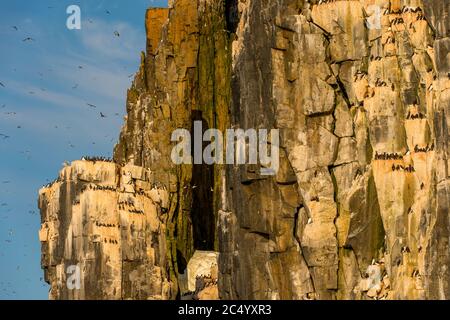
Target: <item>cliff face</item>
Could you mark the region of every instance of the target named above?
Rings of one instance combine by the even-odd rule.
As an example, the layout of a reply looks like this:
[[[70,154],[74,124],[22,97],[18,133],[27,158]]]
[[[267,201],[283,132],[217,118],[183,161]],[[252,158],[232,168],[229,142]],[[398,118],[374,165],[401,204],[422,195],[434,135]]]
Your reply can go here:
[[[42,265],[45,271],[46,280],[51,284],[50,299],[96,299],[100,298],[119,299],[170,299],[172,289],[168,279],[167,271],[163,267],[167,260],[165,215],[168,203],[168,194],[166,188],[154,182],[154,177],[149,170],[130,165],[120,166],[110,162],[100,161],[96,162],[83,160],[74,162],[61,171],[57,182],[40,191],[39,200],[43,223],[39,234],[42,245]],[[79,290],[68,290],[67,285],[73,272],[67,273],[67,268],[78,265],[80,274]]]
[[[147,52],[142,54],[142,63],[126,99],[128,114],[111,162],[77,161],[62,170],[59,181],[40,191],[39,203],[42,216],[43,267],[51,287],[50,298],[173,299],[182,297],[213,298],[218,297],[228,299],[450,299],[449,131],[450,115],[449,7],[447,1],[395,0],[326,1],[286,0],[174,0],[168,9],[150,9],[146,14]],[[173,130],[181,128],[191,131],[195,120],[203,121],[203,128],[280,129],[280,169],[274,177],[260,175],[260,165],[175,165],[171,160]],[[70,265],[81,265],[81,290],[67,290],[65,269]],[[199,263],[199,257],[214,257],[218,251],[218,274],[214,263]],[[191,281],[198,275],[194,292]]]
[[[227,197],[228,211],[223,223],[231,231],[221,243],[222,291],[227,298],[280,298],[359,299],[367,296],[406,299],[449,298],[449,236],[448,123],[449,119],[448,34],[448,6],[438,1],[367,1],[244,1],[238,1],[237,8],[240,17],[232,47],[232,123],[247,128],[264,126],[281,129],[284,164],[276,179],[259,180],[243,185],[245,170],[227,181],[234,188]],[[380,28],[368,28],[365,17],[375,3],[381,8]]]

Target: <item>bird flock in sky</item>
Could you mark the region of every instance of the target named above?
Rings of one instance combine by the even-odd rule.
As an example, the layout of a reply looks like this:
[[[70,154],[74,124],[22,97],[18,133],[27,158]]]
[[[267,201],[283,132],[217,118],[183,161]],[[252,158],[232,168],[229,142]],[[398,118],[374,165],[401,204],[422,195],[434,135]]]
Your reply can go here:
[[[18,222],[13,222],[12,215],[18,215],[14,211],[11,205],[4,197],[14,193],[8,189],[12,182],[6,179],[0,182],[0,222],[4,225],[13,225]],[[16,242],[18,236],[12,226],[5,234],[1,235],[0,261],[12,251],[20,250],[22,254],[25,258],[30,251],[26,245],[22,248],[16,248],[12,249]],[[5,117],[14,117],[18,115],[19,110],[17,110],[6,101],[1,101],[5,95],[1,92],[5,93],[12,89],[17,90],[17,85],[7,79],[0,79],[0,116]],[[39,36],[36,34],[23,34],[25,28],[20,25],[7,26],[13,36],[18,35],[17,39],[18,43],[23,43],[23,50],[28,50],[29,45],[39,45]],[[14,281],[0,281],[0,296],[7,297],[13,297],[17,295],[17,288],[15,288]],[[39,86],[41,89],[28,90],[24,89],[23,93],[27,94],[34,99],[47,92],[46,88]],[[87,101],[86,106],[94,110],[95,108],[98,119],[106,119],[110,117],[103,111],[99,111],[100,108],[95,104]],[[0,128],[0,144],[12,139],[14,132],[4,132],[5,128]],[[29,205],[28,216],[34,219],[38,219],[39,214],[35,208],[35,202]],[[47,68],[46,71],[41,71],[37,73],[40,80],[44,80],[47,74],[52,72],[52,68]],[[27,160],[31,160],[31,151],[28,150],[18,151]],[[71,129],[71,126],[64,126],[56,124],[47,124],[55,129]],[[73,65],[80,73],[89,68],[82,65]],[[80,83],[73,83],[69,85],[72,90],[76,90],[80,88]],[[116,29],[112,32],[111,36],[115,38],[123,37]],[[24,129],[24,124],[14,125],[17,130]],[[69,141],[66,146],[71,149],[76,147],[73,143]],[[15,268],[18,273],[22,270],[19,263]],[[111,10],[105,10],[103,14],[112,15]],[[41,276],[40,280],[42,286],[46,287],[44,280]],[[85,20],[91,24],[96,23],[91,19]],[[14,73],[18,72],[16,68],[11,69]],[[26,282],[31,282],[30,278],[25,278]],[[117,117],[121,115],[118,113],[113,114]],[[55,9],[52,5],[47,9]],[[27,220],[25,226],[30,226]],[[108,134],[104,138],[110,138]],[[115,138],[111,138],[112,143]],[[95,146],[95,141],[91,143]],[[126,76],[129,78],[133,76]],[[10,131],[11,129],[5,130]]]
[[[0,131],[0,140],[5,140],[11,138],[11,135]],[[37,40],[32,36],[26,36],[22,40],[22,42],[34,42]],[[3,114],[9,116],[14,116],[18,114],[13,111],[4,111]],[[7,86],[4,80],[0,82],[0,89],[7,90]],[[104,119],[108,117],[104,112],[98,112],[99,119]],[[14,25],[10,27],[16,32],[18,32],[22,29],[18,26]],[[94,109],[98,108],[98,106],[92,103],[87,102],[86,105]],[[79,89],[79,84],[75,83],[70,87],[74,90]],[[112,33],[115,37],[119,37],[122,35],[116,30]],[[110,15],[112,14],[110,10],[106,9],[104,14]],[[38,72],[40,78],[44,78],[44,72]],[[28,94],[32,96],[37,93],[33,91],[28,91]],[[79,70],[83,70],[85,68],[81,65],[76,66]],[[4,109],[8,106],[4,103],[0,109]],[[86,19],[91,24],[95,22],[91,19]],[[47,91],[45,88],[41,88],[42,93]],[[70,143],[67,145],[72,148],[75,147]],[[115,113],[114,116],[120,116],[120,113]],[[135,74],[132,74],[127,77],[132,78]],[[48,9],[53,9],[53,6],[48,6]],[[23,126],[17,126],[17,129],[21,129]],[[55,129],[58,129],[58,126],[54,126]],[[18,69],[13,69],[14,73]],[[49,69],[47,71],[51,72],[53,70]],[[68,127],[65,128],[68,129]]]

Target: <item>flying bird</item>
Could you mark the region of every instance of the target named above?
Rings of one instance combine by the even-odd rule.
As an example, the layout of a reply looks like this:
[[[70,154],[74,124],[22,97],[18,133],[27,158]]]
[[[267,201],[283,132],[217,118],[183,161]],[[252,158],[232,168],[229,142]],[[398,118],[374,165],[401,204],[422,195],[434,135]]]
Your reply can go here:
[[[32,37],[28,37],[22,40],[24,42],[31,41],[35,41]]]
[[[6,87],[5,86],[4,84],[0,82],[0,86],[2,87]]]
[[[106,114],[105,116],[101,111],[100,114],[101,118],[106,118]]]
[[[18,27],[16,26],[12,26],[13,29],[17,31],[18,31]]]
[[[88,106],[93,108],[97,108],[97,106],[93,104],[87,103]]]
[[[3,139],[7,139],[11,137],[9,136],[4,134],[0,134],[0,137],[3,137]]]
[[[118,31],[114,31],[114,35],[118,37],[120,37],[120,33]]]

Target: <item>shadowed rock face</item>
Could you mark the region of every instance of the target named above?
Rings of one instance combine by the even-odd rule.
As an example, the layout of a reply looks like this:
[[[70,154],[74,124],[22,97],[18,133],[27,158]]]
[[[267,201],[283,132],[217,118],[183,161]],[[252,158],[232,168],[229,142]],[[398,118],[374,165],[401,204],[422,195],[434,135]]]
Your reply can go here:
[[[170,2],[170,9],[153,9],[146,12],[147,52],[142,54],[142,64],[128,93],[126,120],[114,153],[114,163],[94,164],[76,162],[63,170],[59,181],[39,193],[42,221],[43,263],[52,298],[141,299],[175,299],[184,294],[185,270],[196,250],[219,251],[218,292],[222,299],[450,299],[449,131],[450,117],[449,17],[447,1],[395,0],[366,1],[246,0],[177,0]],[[204,128],[280,129],[280,169],[274,177],[259,176],[259,165],[175,166],[171,160],[171,132],[179,127],[190,131],[194,119],[204,121]],[[73,292],[65,287],[67,265],[82,264],[82,289]],[[217,296],[216,279],[200,279],[195,298],[213,298]],[[119,204],[123,197],[132,197],[143,211],[137,219]],[[128,166],[146,174],[130,178],[143,195],[138,195],[124,183]],[[111,230],[96,226],[94,222],[103,217],[122,226]],[[112,185],[112,190],[89,190],[85,185]],[[106,237],[117,239],[118,243],[103,243]]]

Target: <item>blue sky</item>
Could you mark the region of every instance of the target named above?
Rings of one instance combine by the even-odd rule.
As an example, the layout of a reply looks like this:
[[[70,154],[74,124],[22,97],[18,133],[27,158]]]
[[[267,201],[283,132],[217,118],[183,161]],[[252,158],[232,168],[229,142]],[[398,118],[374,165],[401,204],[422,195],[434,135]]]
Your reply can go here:
[[[38,188],[57,177],[63,162],[78,159],[85,155],[110,156],[119,134],[125,112],[126,91],[139,64],[140,53],[145,47],[145,31],[144,20],[146,7],[167,7],[167,0],[89,0],[79,1],[51,0],[0,0],[0,84],[0,139],[0,299],[48,299],[48,285],[42,281],[43,273],[40,267],[40,244],[38,240],[40,221],[37,205]],[[73,4],[81,6],[82,30],[67,30],[66,25],[66,8]],[[30,36],[34,41],[22,41]],[[120,38],[114,35],[115,30],[119,32]],[[107,118],[99,117],[101,111]],[[96,108],[88,107],[92,103]]]

